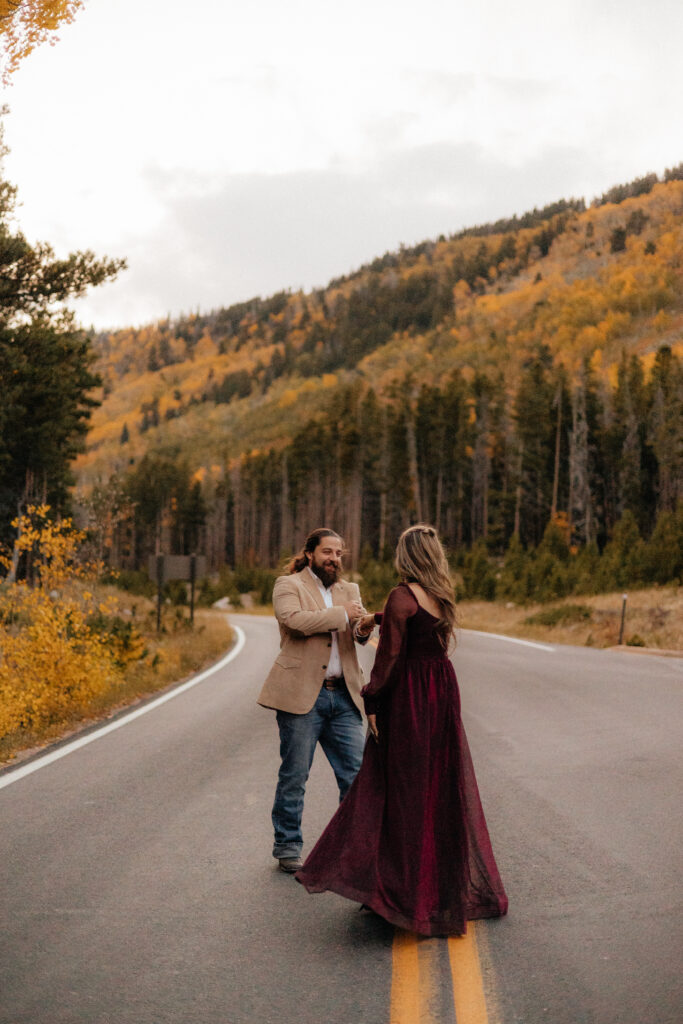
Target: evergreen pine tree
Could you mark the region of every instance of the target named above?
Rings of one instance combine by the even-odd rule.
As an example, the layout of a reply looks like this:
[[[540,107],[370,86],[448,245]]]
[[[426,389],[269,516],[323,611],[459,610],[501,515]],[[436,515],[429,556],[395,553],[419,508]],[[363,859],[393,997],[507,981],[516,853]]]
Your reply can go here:
[[[49,245],[42,243],[32,247],[12,223],[17,189],[0,178],[0,391],[0,544],[11,536],[10,521],[31,501],[46,501],[60,511],[68,506],[71,461],[83,449],[88,419],[96,402],[91,393],[100,380],[92,371],[93,356],[87,336],[77,327],[73,316],[62,303],[115,276],[124,261],[98,260],[91,252],[75,253],[58,260]],[[0,159],[6,153],[0,127]]]

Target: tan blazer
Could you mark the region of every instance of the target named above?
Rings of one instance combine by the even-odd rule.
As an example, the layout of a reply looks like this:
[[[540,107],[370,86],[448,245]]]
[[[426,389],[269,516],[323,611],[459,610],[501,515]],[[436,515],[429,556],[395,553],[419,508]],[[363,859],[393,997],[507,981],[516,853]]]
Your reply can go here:
[[[333,608],[327,608],[321,590],[306,567],[301,572],[277,578],[273,593],[273,607],[280,629],[281,649],[258,697],[258,703],[263,706],[297,714],[304,714],[311,710],[318,696],[324,680],[331,647],[330,630],[337,630],[338,645],[343,674],[350,694],[358,708],[364,711],[360,691],[365,682],[355,648],[355,639],[343,607],[333,607],[352,600],[361,600],[358,584],[345,581],[336,582],[332,588]],[[368,638],[358,637],[358,643],[366,643]]]

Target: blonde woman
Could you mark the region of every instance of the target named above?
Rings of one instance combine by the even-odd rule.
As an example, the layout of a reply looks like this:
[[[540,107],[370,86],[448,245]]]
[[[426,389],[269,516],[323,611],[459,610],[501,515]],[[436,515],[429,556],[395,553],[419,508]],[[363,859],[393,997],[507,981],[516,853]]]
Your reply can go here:
[[[460,712],[459,690],[449,653],[455,622],[455,601],[446,558],[435,528],[420,523],[405,530],[398,541],[395,564],[402,582],[390,593],[383,614],[374,616],[382,631],[369,684],[362,691],[369,727],[362,767],[346,797],[296,877],[309,892],[334,891],[365,906],[395,925],[422,935],[463,935],[468,920],[505,915],[508,901],[495,863]]]

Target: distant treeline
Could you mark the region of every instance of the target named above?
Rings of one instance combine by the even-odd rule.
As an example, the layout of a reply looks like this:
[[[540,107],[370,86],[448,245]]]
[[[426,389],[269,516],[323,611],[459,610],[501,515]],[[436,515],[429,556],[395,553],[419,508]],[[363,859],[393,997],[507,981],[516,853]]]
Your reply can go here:
[[[249,393],[250,383],[257,379],[263,392],[278,378],[290,375],[309,377],[356,366],[357,362],[401,332],[423,333],[437,327],[454,309],[454,286],[463,281],[469,290],[466,294],[484,294],[493,276],[510,279],[525,269],[532,259],[547,255],[554,240],[566,230],[571,214],[578,212],[582,203],[562,201],[540,211],[484,228],[476,228],[462,235],[482,235],[482,241],[468,253],[459,251],[447,265],[431,266],[436,243],[432,241],[376,259],[369,267],[367,277],[345,294],[335,294],[332,301],[328,295],[349,279],[342,277],[311,297],[297,318],[297,330],[304,338],[295,347],[290,340],[291,294],[282,292],[267,300],[256,299],[190,320],[165,323],[149,353],[147,369],[153,372],[175,362],[173,340],[182,340],[191,351],[208,330],[220,351],[237,351],[261,333],[264,346],[279,346],[246,377],[243,370],[225,376],[223,380],[208,382],[200,400],[221,403]],[[487,243],[484,236],[506,224],[509,231],[499,242]],[[538,225],[538,230],[523,239],[515,237],[514,231]],[[404,269],[420,261],[423,269],[405,276]],[[319,308],[320,316],[313,316],[310,306]]]
[[[581,239],[582,251],[598,259],[625,252],[632,237],[651,235],[640,249],[631,251],[629,269],[619,269],[633,280],[620,281],[615,264],[611,276],[593,272],[593,288],[601,293],[598,306],[566,310],[569,329],[573,319],[586,325],[608,324],[610,311],[637,317],[666,307],[673,302],[673,266],[651,259],[657,251],[657,228],[644,208],[632,207],[598,236],[593,219],[580,219],[585,209],[584,200],[563,200],[521,215],[466,230],[445,240],[428,241],[382,256],[358,271],[305,296],[282,291],[266,299],[257,298],[209,313],[158,323],[145,340],[146,369],[153,373],[193,357],[196,346],[207,336],[220,354],[246,353],[248,367],[208,375],[202,387],[187,394],[177,393],[177,405],[165,408],[162,417],[151,401],[142,405],[137,427],[143,432],[163,419],[177,418],[197,403],[224,404],[243,397],[266,394],[274,383],[285,378],[309,378],[356,368],[359,362],[394,339],[425,336],[466,320],[478,296],[503,296],[520,278],[550,253],[555,240],[566,234]],[[647,195],[659,180],[655,173],[615,187],[593,202],[594,208]],[[561,292],[578,291],[578,277],[553,286],[525,315],[532,329],[543,313],[543,302],[562,301]],[[95,343],[102,353],[117,345],[113,337],[100,336]],[[683,165],[665,171],[664,181],[683,179]],[[628,329],[623,317],[606,326],[609,335]],[[489,302],[490,332],[496,332],[499,315]],[[122,361],[137,359],[137,345]],[[117,365],[117,373],[126,374],[126,365]],[[538,269],[535,284],[543,279]]]
[[[296,375],[305,378],[356,366],[359,360],[388,342],[397,332],[420,333],[436,328],[454,311],[454,286],[463,281],[467,286],[466,296],[484,294],[492,279],[511,279],[529,266],[530,261],[547,255],[554,240],[563,234],[581,204],[561,202],[545,209],[506,222],[510,231],[497,241],[489,242],[484,238],[469,251],[460,250],[446,263],[433,264],[432,257],[438,243],[432,241],[395,253],[389,253],[370,264],[367,275],[344,293],[334,291],[348,278],[331,281],[326,290],[313,293],[296,315],[296,328],[300,337],[296,345],[291,342],[292,296],[284,291],[266,300],[257,299],[190,320],[166,323],[159,332],[159,340],[150,348],[147,369],[153,372],[174,363],[174,341],[182,340],[191,351],[208,330],[220,352],[237,351],[260,336],[264,347],[277,346],[273,353],[258,360],[249,381],[258,380],[261,392],[282,376]],[[250,392],[244,371],[235,371],[220,381],[209,381],[200,400],[220,403]],[[535,232],[517,237],[513,232],[537,225]],[[488,230],[475,229],[466,235],[489,234]],[[420,263],[420,268],[407,275],[405,269]],[[625,232],[635,233],[634,225],[627,225]]]
[[[175,452],[149,452],[126,475],[94,493],[105,558],[125,570],[142,568],[158,542],[164,551],[205,551],[214,572],[224,564],[272,567],[300,545],[308,530],[323,523],[341,532],[347,542],[350,565],[389,558],[399,532],[413,521],[433,522],[463,569],[469,593],[491,596],[513,585],[491,583],[493,560],[533,551],[552,552],[552,561],[590,560],[581,569],[596,578],[594,562],[628,523],[630,556],[636,557],[635,537],[649,542],[674,517],[683,499],[683,362],[665,345],[657,353],[647,380],[639,357],[623,357],[613,387],[586,364],[574,380],[541,348],[527,363],[514,395],[507,391],[503,376],[454,374],[439,387],[414,387],[409,375],[382,399],[361,381],[335,395],[311,422],[280,449],[245,456],[238,465],[215,477],[196,479]],[[667,559],[641,574],[674,579],[683,572],[683,536]],[[519,572],[515,588],[542,590],[550,563],[536,563]]]
[[[599,206],[610,203],[619,204],[627,199],[647,194],[661,181],[665,183],[677,180],[683,180],[683,162],[672,168],[667,168],[661,178],[654,172],[635,179],[629,183],[612,187],[599,198],[594,200],[594,205]]]
[[[398,268],[403,257],[394,253],[386,256],[361,285],[357,285],[346,294],[321,293],[305,302],[296,314],[296,329],[292,327],[291,295],[280,293],[269,300],[243,304],[215,314],[210,325],[212,338],[222,352],[230,341],[230,350],[236,352],[260,333],[269,355],[257,358],[251,373],[243,368],[206,381],[201,393],[183,400],[178,393],[178,404],[166,410],[165,419],[178,417],[192,405],[208,402],[220,404],[255,393],[264,394],[275,381],[288,377],[308,378],[356,367],[359,361],[400,334],[416,336],[436,329],[459,310],[453,291],[463,287],[463,303],[468,303],[472,295],[483,294],[492,279],[511,278],[523,271],[532,259],[547,255],[553,242],[568,226],[568,204],[558,203],[551,208],[560,211],[525,239],[508,233],[492,244],[483,239],[469,254],[458,250],[447,266],[430,264],[435,243],[425,243],[411,252],[411,260],[423,255],[422,266],[409,275],[383,272],[395,262]],[[195,323],[165,325],[150,348],[147,369],[153,372],[173,363],[173,340],[181,339],[187,345],[198,343],[207,327],[206,317]],[[624,249],[628,235],[640,233],[647,219],[641,212],[615,230],[611,250]],[[160,414],[153,401],[142,404],[138,429],[143,432],[160,422]]]

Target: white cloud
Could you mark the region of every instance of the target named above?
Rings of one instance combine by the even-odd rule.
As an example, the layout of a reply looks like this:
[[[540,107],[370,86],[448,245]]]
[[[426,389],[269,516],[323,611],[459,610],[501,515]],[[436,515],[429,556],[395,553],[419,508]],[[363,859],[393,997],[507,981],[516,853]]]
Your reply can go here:
[[[20,188],[22,226],[30,238],[50,240],[60,252],[86,247],[129,258],[130,271],[78,305],[82,317],[104,325],[149,320],[173,310],[212,306],[290,287],[319,285],[392,247],[573,195],[596,195],[612,184],[680,162],[680,44],[683,9],[671,0],[604,2],[589,0],[519,0],[482,0],[476,5],[458,0],[348,0],[342,9],[310,0],[253,0],[248,6],[196,0],[191,9],[175,0],[92,0],[56,47],[38,50],[18,73],[10,95],[8,175]]]
[[[152,235],[129,239],[130,271],[111,287],[99,310],[95,296],[80,307],[86,320],[91,309],[100,321],[103,309],[117,308],[118,314],[110,323],[141,322],[149,305],[161,315],[225,306],[259,294],[264,297],[279,290],[317,287],[372,260],[378,254],[475,224],[511,215],[562,197],[581,195],[582,176],[589,172],[583,152],[566,148],[545,152],[539,159],[514,167],[474,145],[433,144],[389,154],[361,173],[348,170],[307,171],[278,175],[234,175],[221,179],[169,175],[159,169],[149,173],[164,202],[165,215]]]

